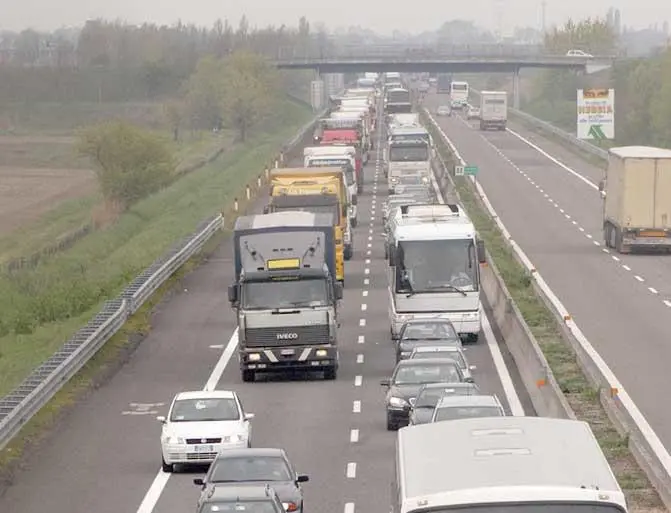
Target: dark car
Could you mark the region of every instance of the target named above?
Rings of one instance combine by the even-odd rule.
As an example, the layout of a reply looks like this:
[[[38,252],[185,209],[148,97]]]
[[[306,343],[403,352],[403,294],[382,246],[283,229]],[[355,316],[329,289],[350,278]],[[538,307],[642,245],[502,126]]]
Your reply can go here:
[[[303,474],[299,474],[295,471],[284,450],[273,448],[250,448],[246,449],[230,449],[221,451],[211,465],[204,479],[194,479],[194,484],[201,486],[202,490],[201,498],[206,497],[212,488],[218,488],[224,486],[233,486],[237,488],[245,485],[249,486],[270,485],[277,492],[285,511],[301,513],[303,509],[303,492],[300,483],[309,481],[309,477]]]
[[[387,430],[395,430],[408,424],[411,405],[422,385],[433,383],[463,383],[465,379],[458,365],[454,360],[445,358],[437,358],[434,359],[404,360],[398,363],[391,378],[381,381],[381,385],[388,387],[386,396]]]
[[[439,401],[443,396],[458,395],[478,395],[481,393],[477,385],[473,383],[453,383],[449,384],[439,383],[434,383],[425,385],[420,388],[415,400],[411,402],[411,409],[409,419],[409,425],[416,425],[430,423],[433,415],[434,410]]]
[[[396,362],[409,358],[413,350],[419,346],[431,346],[448,345],[462,348],[462,341],[452,323],[446,319],[437,319],[433,320],[414,320],[404,323],[399,332],[399,336],[396,346]]]
[[[254,486],[229,486],[213,488],[208,492],[207,496],[201,498],[198,502],[196,513],[283,513],[283,507],[279,498],[274,489],[267,485],[256,485]]]

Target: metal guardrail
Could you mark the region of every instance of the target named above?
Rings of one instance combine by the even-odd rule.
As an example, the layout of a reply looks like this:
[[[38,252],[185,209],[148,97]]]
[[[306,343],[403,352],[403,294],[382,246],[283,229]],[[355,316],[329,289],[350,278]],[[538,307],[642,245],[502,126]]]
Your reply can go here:
[[[580,140],[575,136],[563,130],[520,110],[508,107],[509,114],[532,126],[540,131],[551,135],[576,148],[588,154],[604,161],[608,160],[608,152],[584,140]],[[471,88],[470,91],[479,96],[479,91]]]
[[[31,373],[24,381],[9,394],[0,400],[0,449],[4,448],[7,444],[21,429],[98,351],[152,295],[163,284],[190,258],[201,250],[204,246],[224,225],[224,218],[221,213],[203,221],[192,234],[186,237],[134,279],[117,298],[106,302],[100,312],[48,359]],[[293,149],[301,142],[306,135],[311,134],[317,121],[324,116],[324,112],[320,112],[289,141],[281,148],[284,153]]]

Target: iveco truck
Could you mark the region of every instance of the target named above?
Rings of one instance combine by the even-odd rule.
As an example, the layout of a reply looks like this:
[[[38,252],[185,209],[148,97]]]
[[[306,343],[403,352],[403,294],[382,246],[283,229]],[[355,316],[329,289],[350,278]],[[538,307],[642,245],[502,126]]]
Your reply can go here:
[[[241,217],[237,219],[234,231],[235,283],[229,287],[228,298],[238,315],[239,361],[243,381],[253,381],[258,372],[279,372],[292,370],[323,371],[325,379],[336,379],[338,367],[338,302],[342,297],[342,288],[335,278],[335,259],[334,222],[331,214],[316,214],[308,212],[288,211]]]

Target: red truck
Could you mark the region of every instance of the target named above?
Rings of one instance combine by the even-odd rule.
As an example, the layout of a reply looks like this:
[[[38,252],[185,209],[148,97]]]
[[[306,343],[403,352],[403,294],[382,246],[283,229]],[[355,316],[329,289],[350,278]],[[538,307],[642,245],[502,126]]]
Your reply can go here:
[[[343,119],[325,119],[321,120],[320,127],[314,135],[314,142],[322,146],[333,146],[337,145],[352,146],[356,149],[355,162],[355,171],[357,183],[357,191],[362,194],[363,190],[363,127],[355,122],[357,120]]]

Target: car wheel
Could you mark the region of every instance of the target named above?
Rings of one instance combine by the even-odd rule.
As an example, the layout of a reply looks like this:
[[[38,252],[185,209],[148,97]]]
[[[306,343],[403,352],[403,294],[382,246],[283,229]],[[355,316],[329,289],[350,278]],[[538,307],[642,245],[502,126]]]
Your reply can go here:
[[[392,421],[388,416],[387,418],[387,430],[390,431],[394,431],[398,430],[398,425]]]
[[[254,381],[255,377],[255,375],[254,371],[248,370],[242,370],[241,375],[243,382],[250,382]]]
[[[337,377],[337,369],[334,365],[334,367],[331,367],[324,369],[324,379],[327,380],[335,380]]]
[[[352,219],[351,222],[352,227],[357,227],[358,223],[358,219],[356,218],[354,219]]]
[[[172,473],[174,470],[174,465],[172,464],[167,464],[162,456],[162,471],[166,473]]]

